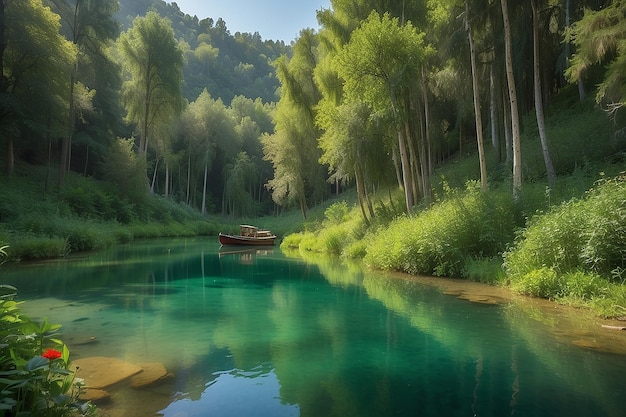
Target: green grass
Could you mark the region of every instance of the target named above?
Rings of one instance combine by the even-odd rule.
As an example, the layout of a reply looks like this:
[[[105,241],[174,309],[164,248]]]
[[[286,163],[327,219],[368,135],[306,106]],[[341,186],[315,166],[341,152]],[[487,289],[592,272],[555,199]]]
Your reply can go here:
[[[45,182],[46,168],[21,164],[15,176],[3,177],[0,192],[0,242],[6,246],[8,261],[45,259],[63,256],[71,252],[95,250],[141,238],[207,235],[216,235],[225,223],[225,219],[204,217],[189,207],[158,196],[147,195],[145,204],[138,206],[119,197],[108,183],[72,174],[68,178],[67,185],[60,191],[46,191]]]

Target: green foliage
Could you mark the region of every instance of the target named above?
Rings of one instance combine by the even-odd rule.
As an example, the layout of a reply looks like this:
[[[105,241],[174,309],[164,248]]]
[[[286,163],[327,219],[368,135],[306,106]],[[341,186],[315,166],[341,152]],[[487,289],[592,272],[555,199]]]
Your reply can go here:
[[[623,67],[625,63],[624,47],[626,40],[626,26],[624,22],[626,7],[621,1],[615,1],[596,11],[586,9],[583,18],[573,24],[566,35],[566,39],[574,43],[576,47],[576,52],[566,73],[571,82],[575,82],[581,78],[593,63],[608,61],[606,76],[598,87],[596,98],[598,102],[604,102],[611,106],[622,106],[626,104],[625,96]]]
[[[402,271],[407,273],[458,277],[462,276],[465,262],[468,257],[492,257],[500,254],[512,239],[515,228],[512,197],[505,190],[493,190],[487,193],[480,192],[478,183],[471,183],[465,192],[456,192],[412,217],[402,217],[392,222],[387,228],[372,239],[367,251],[366,262],[376,268]]]
[[[56,258],[66,255],[69,251],[69,247],[67,239],[59,237],[50,237],[31,234],[20,234],[19,237],[10,238],[11,248],[10,253],[6,255],[11,261],[22,260],[34,260]]]
[[[518,237],[515,245],[505,255],[505,269],[512,282],[523,280],[527,274],[545,267],[555,271],[559,275],[578,270],[600,274],[608,277],[617,269],[623,269],[626,264],[626,249],[623,244],[626,233],[626,182],[623,176],[612,180],[603,181],[582,200],[574,199],[555,207],[546,214],[539,214],[532,218],[528,226]]]
[[[2,395],[0,402],[0,415],[42,417],[53,416],[57,417],[95,415],[95,407],[89,403],[83,403],[78,400],[84,382],[70,369],[69,350],[58,338],[59,325],[50,323],[44,318],[41,323],[37,323],[20,313],[19,303],[13,300],[17,289],[6,285],[0,285],[0,391]]]
[[[502,267],[502,258],[498,256],[482,258],[482,257],[469,256],[465,260],[462,273],[463,277],[472,281],[490,284],[504,284],[506,280],[506,276]]]
[[[336,225],[341,223],[347,220],[348,210],[348,206],[346,201],[341,201],[334,203],[327,208],[324,213],[328,223],[331,225]]]
[[[626,181],[623,175],[614,179],[600,181],[583,199],[574,199],[557,206],[545,214],[538,214],[532,218],[527,228],[517,237],[515,245],[505,253],[504,266],[513,289],[525,294],[579,304],[586,303],[593,305],[605,316],[620,314],[620,309],[625,307],[624,284],[624,270],[626,263],[626,250],[624,244],[626,233]]]

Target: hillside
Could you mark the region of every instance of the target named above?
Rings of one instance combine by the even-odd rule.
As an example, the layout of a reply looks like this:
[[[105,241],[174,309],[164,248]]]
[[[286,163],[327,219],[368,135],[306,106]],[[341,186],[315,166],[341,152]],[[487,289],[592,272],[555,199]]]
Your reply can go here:
[[[170,20],[176,38],[184,49],[186,61],[183,73],[185,81],[183,87],[184,95],[189,102],[194,101],[206,87],[213,98],[220,98],[228,105],[235,96],[240,95],[253,99],[260,98],[266,103],[278,101],[277,91],[279,84],[272,62],[282,55],[291,53],[291,47],[282,41],[263,40],[258,34],[240,33],[231,34],[224,20],[208,18],[202,20],[181,11],[175,3],[169,3],[162,0],[121,0],[119,11],[116,16],[123,32],[129,29],[135,16],[144,16],[150,10],[155,10],[162,16]]]

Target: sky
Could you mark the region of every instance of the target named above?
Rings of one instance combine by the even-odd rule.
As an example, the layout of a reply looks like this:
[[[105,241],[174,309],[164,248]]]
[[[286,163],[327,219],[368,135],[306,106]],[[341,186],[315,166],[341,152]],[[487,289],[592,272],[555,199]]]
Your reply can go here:
[[[216,21],[221,17],[226,23],[226,27],[233,36],[237,32],[259,33],[263,40],[282,40],[288,44],[297,38],[301,29],[308,28],[319,29],[316,17],[316,11],[323,8],[330,9],[330,0],[175,0],[167,2],[176,2],[181,12],[203,19],[209,17]]]

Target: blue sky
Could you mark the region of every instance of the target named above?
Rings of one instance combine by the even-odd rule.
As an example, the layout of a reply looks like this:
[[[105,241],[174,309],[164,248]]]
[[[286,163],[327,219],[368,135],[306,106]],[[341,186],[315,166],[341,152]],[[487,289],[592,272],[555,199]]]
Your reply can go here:
[[[231,34],[238,32],[246,32],[253,33],[258,31],[263,40],[282,40],[289,43],[297,37],[301,29],[306,28],[318,29],[318,24],[316,18],[316,11],[323,8],[330,8],[330,0],[175,0],[182,12],[192,15],[196,15],[200,20],[211,16],[215,21],[220,17],[225,21],[227,27]]]

